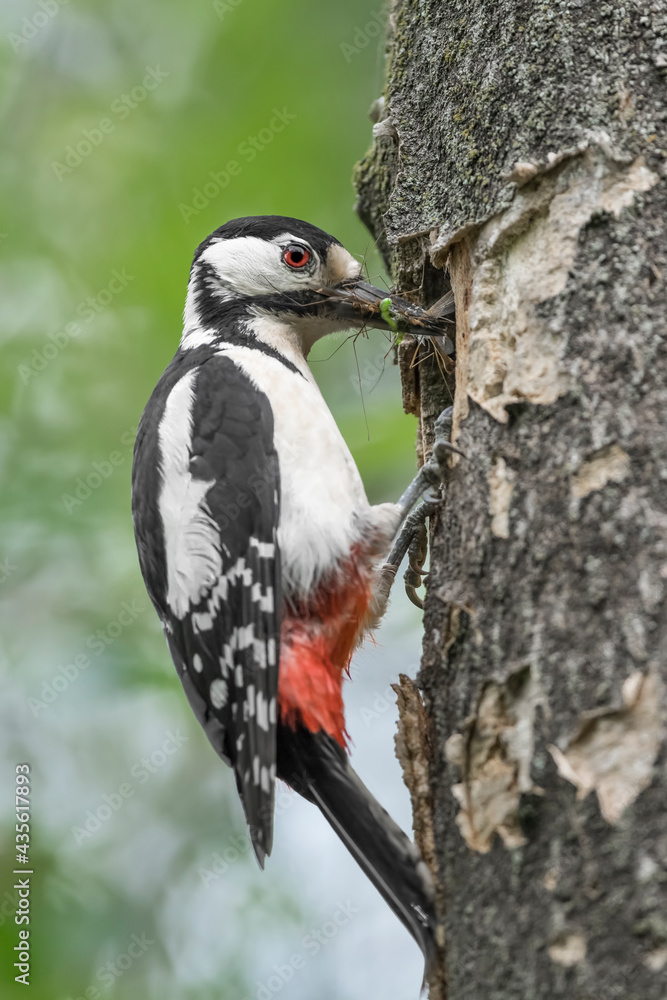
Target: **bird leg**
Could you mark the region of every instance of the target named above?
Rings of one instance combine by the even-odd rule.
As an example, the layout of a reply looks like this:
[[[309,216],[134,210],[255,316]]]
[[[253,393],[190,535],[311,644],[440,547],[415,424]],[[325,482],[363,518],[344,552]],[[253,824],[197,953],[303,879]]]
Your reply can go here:
[[[431,456],[421,469],[397,502],[402,514],[402,520],[405,519],[419,497],[423,495],[430,486],[440,486],[446,479],[449,471],[446,461],[449,454],[455,453],[465,457],[464,453],[449,440],[451,434],[453,407],[449,406],[442,412],[435,422],[435,440]]]
[[[405,590],[410,602],[423,609],[423,602],[415,590],[421,585],[428,548],[428,536],[425,523],[435,512],[443,499],[437,495],[429,495],[412,511],[413,503],[431,487],[440,487],[445,481],[449,472],[446,460],[450,453],[456,453],[465,457],[464,453],[450,442],[453,407],[448,407],[438,417],[435,424],[435,441],[431,457],[423,466],[397,502],[402,515],[402,522],[398,534],[385,562],[379,570],[373,604],[374,619],[379,622],[386,609],[390,592],[398,568],[407,552],[409,563],[404,575]]]
[[[407,517],[382,569],[386,571],[390,566],[393,570],[392,580],[407,551],[408,557],[408,566],[404,574],[404,582],[406,593],[411,602],[419,608],[423,608],[423,602],[415,591],[421,584],[424,573],[424,565],[428,552],[428,535],[425,521],[434,514],[440,504],[440,498],[429,498],[418,505]]]

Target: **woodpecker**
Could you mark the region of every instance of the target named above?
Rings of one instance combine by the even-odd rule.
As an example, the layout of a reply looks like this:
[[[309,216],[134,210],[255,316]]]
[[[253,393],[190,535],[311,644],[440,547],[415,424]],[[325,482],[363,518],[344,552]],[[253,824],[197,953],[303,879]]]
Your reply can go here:
[[[435,920],[432,879],[415,846],[380,806],[350,766],[341,685],[356,646],[384,612],[393,575],[408,544],[398,530],[421,493],[442,476],[437,460],[426,465],[398,502],[370,506],[357,468],[305,360],[314,342],[340,328],[369,326],[437,335],[452,353],[441,319],[363,282],[359,262],[333,237],[311,224],[281,216],[239,218],[216,229],[196,250],[191,268],[180,345],[149,399],[139,425],[133,462],[132,509],[140,567],[188,700],[216,752],[233,770],[259,867],[272,848],[275,779],[280,778],[319,809],[421,948],[428,966],[434,951]]]

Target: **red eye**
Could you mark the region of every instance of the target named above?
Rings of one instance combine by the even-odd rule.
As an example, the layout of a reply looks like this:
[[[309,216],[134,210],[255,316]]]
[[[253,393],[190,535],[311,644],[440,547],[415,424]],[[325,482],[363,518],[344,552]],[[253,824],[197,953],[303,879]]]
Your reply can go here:
[[[290,267],[296,269],[302,268],[309,262],[311,254],[309,250],[304,246],[297,244],[291,244],[283,251],[282,260]]]

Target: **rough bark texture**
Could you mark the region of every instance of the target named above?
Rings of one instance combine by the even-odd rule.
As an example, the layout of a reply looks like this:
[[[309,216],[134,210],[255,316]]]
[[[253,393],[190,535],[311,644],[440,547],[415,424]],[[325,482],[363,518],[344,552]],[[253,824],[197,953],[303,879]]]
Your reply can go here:
[[[423,829],[429,800],[446,944],[445,965],[431,983],[431,996],[459,1000],[664,1000],[667,995],[667,468],[667,294],[667,12],[663,3],[500,0],[401,0],[391,9],[385,113],[396,129],[385,126],[357,171],[360,213],[380,242],[399,288],[428,305],[452,282],[457,304],[456,378],[443,374],[429,347],[400,346],[407,408],[420,415],[422,455],[432,443],[432,418],[455,393],[455,441],[469,456],[452,467],[443,509],[433,528],[421,685],[426,710],[422,751],[428,762],[431,795],[413,787]],[[412,740],[411,770],[419,753]]]

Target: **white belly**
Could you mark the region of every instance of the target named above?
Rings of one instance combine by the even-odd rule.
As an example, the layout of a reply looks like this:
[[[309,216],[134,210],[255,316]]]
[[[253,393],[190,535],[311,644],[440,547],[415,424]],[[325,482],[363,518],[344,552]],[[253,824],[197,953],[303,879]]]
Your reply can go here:
[[[278,537],[282,560],[283,585],[305,593],[317,578],[348,556],[352,546],[360,537],[367,525],[370,509],[358,470],[346,444],[307,366],[303,363],[306,377],[301,377],[273,358],[258,351],[242,347],[230,346],[221,349],[221,353],[233,360],[269,399],[274,414],[274,439],[279,459],[281,488],[281,508]]]

